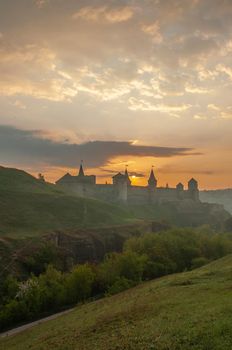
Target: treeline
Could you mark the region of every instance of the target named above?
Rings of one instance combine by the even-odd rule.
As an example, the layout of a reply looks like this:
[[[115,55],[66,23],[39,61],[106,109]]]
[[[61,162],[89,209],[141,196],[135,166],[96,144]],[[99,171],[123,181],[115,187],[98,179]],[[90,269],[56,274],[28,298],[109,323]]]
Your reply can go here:
[[[46,271],[37,276],[33,275],[25,281],[19,281],[10,275],[6,277],[1,287],[0,294],[0,329],[3,330],[26,321],[32,320],[42,316],[47,312],[52,313],[74,304],[84,301],[92,297],[114,294],[131,287],[143,281],[174,273],[199,267],[213,260],[224,256],[232,252],[232,234],[216,234],[203,229],[199,230],[185,229],[173,229],[165,232],[149,234],[127,240],[122,253],[112,253],[106,256],[104,261],[97,265],[84,264],[75,266],[70,272],[61,272],[50,264],[46,266]]]

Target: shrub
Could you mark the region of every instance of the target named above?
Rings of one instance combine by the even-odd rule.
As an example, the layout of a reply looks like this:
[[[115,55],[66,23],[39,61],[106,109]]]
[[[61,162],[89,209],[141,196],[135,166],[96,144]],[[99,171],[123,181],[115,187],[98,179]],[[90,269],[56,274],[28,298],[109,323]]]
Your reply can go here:
[[[135,282],[127,279],[124,277],[118,277],[114,283],[107,289],[106,295],[113,295],[121,292],[125,290],[130,288],[135,285]]]
[[[193,269],[198,268],[207,264],[208,262],[209,264],[209,260],[207,258],[203,257],[199,257],[194,259],[193,258],[191,268]]]
[[[90,297],[95,277],[93,272],[90,266],[86,264],[84,265],[80,265],[74,268],[67,276],[66,280],[67,296],[69,303],[82,301],[87,298]]]

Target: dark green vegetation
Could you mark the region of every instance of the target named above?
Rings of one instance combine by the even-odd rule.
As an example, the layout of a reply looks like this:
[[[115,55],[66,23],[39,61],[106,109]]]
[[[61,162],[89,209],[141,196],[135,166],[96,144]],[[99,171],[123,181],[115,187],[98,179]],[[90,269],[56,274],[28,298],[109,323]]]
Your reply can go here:
[[[47,349],[54,350],[133,350],[190,350],[230,350],[232,346],[232,332],[231,328],[232,320],[232,256],[228,256],[193,271],[176,274],[141,284],[125,292],[93,302],[79,306],[71,313],[37,326],[18,335],[0,341],[0,350],[43,350]]]
[[[221,190],[203,191],[200,192],[200,199],[205,202],[212,203],[217,203],[223,205],[224,205],[225,209],[232,214],[232,189],[225,189]]]
[[[67,195],[53,185],[45,183],[20,170],[6,168],[0,167],[0,237],[7,236],[25,237],[57,230],[73,229],[79,227],[85,227],[110,225],[128,222],[131,218],[127,211],[117,206],[95,200],[85,199]]]
[[[211,232],[202,230],[173,229],[159,233],[148,234],[138,237],[134,237],[126,241],[122,253],[112,253],[106,256],[105,260],[97,265],[82,264],[73,267],[70,272],[62,273],[49,264],[48,255],[52,256],[52,250],[48,251],[49,255],[43,252],[45,272],[37,276],[32,276],[28,279],[20,282],[11,276],[7,276],[1,285],[0,292],[1,307],[0,312],[0,324],[2,329],[13,326],[16,322],[28,321],[41,316],[47,311],[54,312],[65,306],[85,300],[92,297],[115,294],[136,285],[142,281],[198,267],[232,252],[232,235],[222,234],[218,235]]]

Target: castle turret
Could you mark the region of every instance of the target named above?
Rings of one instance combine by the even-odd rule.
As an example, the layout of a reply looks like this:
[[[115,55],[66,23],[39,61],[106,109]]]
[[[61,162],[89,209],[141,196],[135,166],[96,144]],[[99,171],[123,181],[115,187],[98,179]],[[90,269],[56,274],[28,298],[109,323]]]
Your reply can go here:
[[[177,191],[181,191],[180,192],[184,190],[184,185],[182,183],[178,183],[176,186]]]
[[[125,169],[125,178],[127,182],[127,185],[130,186],[131,185],[131,181],[129,177],[128,171],[127,170],[127,166]]]
[[[189,180],[188,185],[188,191],[191,199],[195,200],[196,201],[200,200],[199,199],[199,195],[198,182],[193,178]]]
[[[116,191],[117,199],[119,202],[126,203],[127,201],[127,194],[128,196],[127,190],[128,184],[127,179],[125,175],[126,174],[122,174],[119,172],[118,174],[114,175],[112,179],[113,179],[113,184],[115,187]]]
[[[184,185],[182,183],[178,183],[176,186],[177,198],[181,199],[183,198],[184,190]]]
[[[152,167],[148,181],[148,186],[151,187],[156,188],[157,186],[157,180],[154,174],[153,168]]]
[[[79,170],[79,172],[78,176],[80,177],[84,177],[85,176],[83,168],[82,162],[81,162]]]

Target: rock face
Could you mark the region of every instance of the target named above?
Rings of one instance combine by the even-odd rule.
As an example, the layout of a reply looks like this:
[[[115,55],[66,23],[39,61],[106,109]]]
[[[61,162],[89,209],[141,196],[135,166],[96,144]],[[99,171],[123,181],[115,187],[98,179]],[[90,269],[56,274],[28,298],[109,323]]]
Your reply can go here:
[[[55,248],[55,259],[54,264],[59,263],[59,267],[65,270],[70,269],[74,264],[90,262],[95,263],[102,261],[106,254],[112,252],[121,252],[125,240],[133,236],[137,236],[152,231],[152,222],[138,222],[136,224],[116,226],[107,227],[95,229],[82,229],[57,231],[43,236],[20,239],[9,238],[0,239],[0,270],[4,276],[10,273],[22,276],[31,272],[31,261],[37,256],[41,254],[45,247]],[[48,259],[48,263],[50,263],[49,257],[46,255]],[[51,250],[54,254],[54,249]],[[1,284],[1,275],[0,282]]]
[[[122,250],[125,240],[133,236],[138,236],[145,232],[152,232],[152,222],[146,222],[133,225],[119,226],[97,229],[80,230],[80,229],[69,232],[57,232],[52,234],[47,237],[47,240],[54,243],[58,249],[60,249],[67,258],[68,264],[72,264],[90,262],[96,263],[102,260],[107,253],[114,252],[119,252]]]

